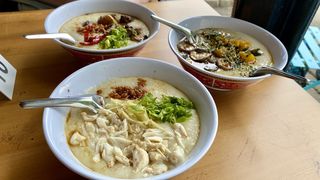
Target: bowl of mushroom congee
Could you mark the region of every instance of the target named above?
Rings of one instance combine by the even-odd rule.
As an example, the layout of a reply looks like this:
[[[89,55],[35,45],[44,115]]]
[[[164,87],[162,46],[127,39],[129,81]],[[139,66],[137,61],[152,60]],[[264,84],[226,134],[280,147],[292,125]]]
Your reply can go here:
[[[169,33],[169,44],[173,52],[174,52],[183,68],[192,74],[197,78],[210,90],[221,90],[225,91],[239,89],[256,83],[270,76],[271,75],[263,75],[255,77],[250,76],[253,71],[261,67],[274,67],[280,70],[284,68],[287,62],[288,55],[286,50],[282,43],[273,35],[264,29],[256,25],[236,18],[216,16],[200,16],[187,18],[178,24],[191,29],[194,35],[195,42],[191,42],[180,33],[172,29]]]
[[[204,156],[211,146],[217,133],[218,121],[218,116],[215,103],[209,92],[202,83],[190,74],[182,69],[159,60],[136,57],[126,57],[97,62],[76,71],[59,84],[53,92],[50,97],[54,98],[79,96],[87,94],[93,94],[102,98],[101,107],[95,111],[79,108],[46,108],[43,117],[43,125],[45,136],[49,146],[56,157],[64,164],[75,172],[89,179],[168,179],[181,173],[190,168]]]

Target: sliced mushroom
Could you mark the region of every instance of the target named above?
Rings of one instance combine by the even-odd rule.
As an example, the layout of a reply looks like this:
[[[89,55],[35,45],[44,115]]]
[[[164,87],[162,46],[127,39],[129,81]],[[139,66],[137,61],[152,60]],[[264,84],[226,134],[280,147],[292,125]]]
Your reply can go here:
[[[144,34],[142,33],[142,29],[140,28],[134,28],[130,26],[126,26],[127,28],[126,27],[129,36],[132,41],[136,41],[139,42],[145,39],[146,39]]]
[[[141,34],[137,35],[133,36],[132,35],[131,40],[139,42],[145,39],[145,38],[143,34]]]
[[[198,52],[194,50],[195,51],[191,51],[190,54],[190,58],[195,61],[199,61],[201,62],[206,60],[211,57],[211,53],[207,52]]]
[[[114,24],[114,20],[113,19],[110,15],[105,15],[107,16],[102,16],[98,19],[97,23],[100,24],[104,25],[105,26],[112,26],[110,25]]]
[[[254,49],[250,51],[254,56],[259,56],[263,54],[263,51],[258,48],[256,49]]]
[[[121,15],[119,22],[119,23],[124,24],[130,23],[133,19],[132,18],[132,17],[124,15]]]
[[[197,48],[191,44],[190,43],[185,41],[181,41],[177,46],[177,47],[180,51],[187,52],[193,51]]]
[[[231,63],[228,61],[224,59],[218,59],[216,63],[216,65],[220,68],[224,70],[232,70],[233,69]]]
[[[128,25],[125,25],[124,27],[127,31],[129,37],[132,37],[130,36],[134,35],[135,32],[133,27]]]
[[[124,27],[127,31],[128,35],[132,41],[136,41],[139,42],[148,38],[148,36],[144,34],[143,33],[141,28],[133,28],[132,26],[126,25]]]

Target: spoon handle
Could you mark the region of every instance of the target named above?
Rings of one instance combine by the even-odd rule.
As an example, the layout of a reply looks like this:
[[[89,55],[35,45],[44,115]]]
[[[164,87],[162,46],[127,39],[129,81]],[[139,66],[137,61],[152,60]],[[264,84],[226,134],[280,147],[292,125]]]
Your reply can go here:
[[[91,110],[96,113],[98,108],[99,109],[102,107],[98,103],[93,100],[94,97],[90,96],[81,96],[83,97],[63,98],[55,98],[39,99],[27,100],[21,101],[19,105],[23,108],[28,109],[32,108],[51,107],[68,107],[85,108]]]
[[[27,39],[57,39],[55,38],[66,40],[74,44],[76,43],[76,42],[73,37],[72,38],[69,34],[63,33],[49,33],[47,34],[37,34],[25,35],[23,36]]]
[[[194,38],[192,34],[192,31],[189,29],[174,23],[164,19],[152,14],[151,17],[155,20],[168,26],[176,30],[178,30],[182,32],[188,39],[191,42],[196,41],[192,38]]]
[[[308,84],[310,80],[309,80],[306,78],[302,76],[296,75],[291,74],[277,69],[272,67],[262,67],[259,72],[262,73],[268,73],[277,75],[289,78],[295,80],[299,82],[304,86]]]
[[[25,100],[21,101],[19,105],[23,108],[27,109],[31,108],[46,107],[78,107],[79,103],[77,104],[74,99],[68,98],[52,98],[48,99],[41,99]]]

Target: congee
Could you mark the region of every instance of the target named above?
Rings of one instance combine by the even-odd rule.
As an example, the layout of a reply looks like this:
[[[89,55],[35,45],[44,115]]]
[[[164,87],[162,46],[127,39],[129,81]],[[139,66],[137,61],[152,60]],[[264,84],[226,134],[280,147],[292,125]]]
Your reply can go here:
[[[64,33],[68,33],[77,40],[76,46],[84,48],[93,49],[114,49],[128,46],[137,43],[149,37],[149,31],[147,26],[140,20],[134,17],[128,15],[117,13],[109,13],[91,13],[76,17],[70,20],[63,24],[59,32]]]
[[[253,70],[263,66],[273,66],[272,56],[264,45],[252,37],[243,33],[232,31],[227,29],[211,28],[203,28],[205,29],[200,29],[195,32],[195,36],[196,42],[191,43],[184,37],[177,45],[180,55],[190,63],[199,68],[211,73],[215,73],[232,76],[248,77]]]
[[[198,140],[200,125],[199,117],[193,103],[180,91],[171,85],[159,80],[145,77],[127,77],[113,79],[102,85],[89,91],[101,95],[106,98],[104,108],[96,114],[77,109],[72,109],[69,114],[65,126],[65,132],[68,144],[75,157],[85,166],[96,172],[109,176],[120,178],[138,178],[152,176],[160,174],[174,168],[185,161]]]

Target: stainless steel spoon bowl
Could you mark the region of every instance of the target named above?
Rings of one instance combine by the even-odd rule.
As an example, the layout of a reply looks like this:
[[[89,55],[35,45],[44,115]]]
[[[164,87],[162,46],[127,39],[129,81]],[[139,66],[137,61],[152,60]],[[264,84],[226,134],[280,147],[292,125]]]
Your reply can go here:
[[[98,110],[103,108],[105,104],[104,99],[102,96],[96,95],[83,95],[85,96],[80,96],[64,98],[55,98],[39,99],[27,100],[21,101],[19,105],[23,108],[27,109],[31,108],[52,107],[69,107],[84,108],[90,110],[95,113],[98,113]]]
[[[27,39],[60,39],[71,43],[72,44],[76,44],[77,42],[72,36],[66,33],[50,33],[46,34],[37,34],[25,35],[23,36]]]
[[[273,67],[261,67],[253,71],[250,75],[250,77],[253,77],[268,74],[272,74],[281,76],[289,78],[295,80],[303,86],[305,86],[311,81],[306,78],[298,75],[294,75],[283,71],[275,68]]]

